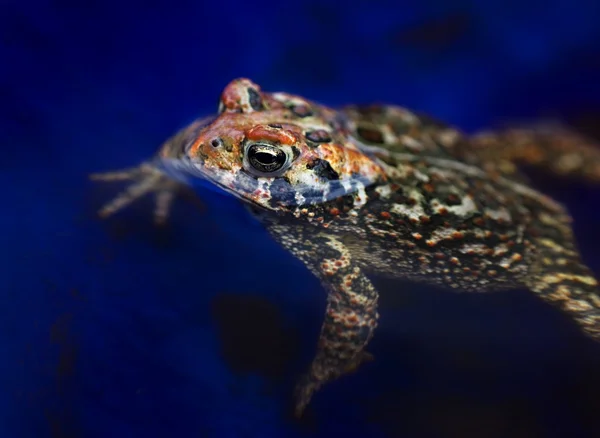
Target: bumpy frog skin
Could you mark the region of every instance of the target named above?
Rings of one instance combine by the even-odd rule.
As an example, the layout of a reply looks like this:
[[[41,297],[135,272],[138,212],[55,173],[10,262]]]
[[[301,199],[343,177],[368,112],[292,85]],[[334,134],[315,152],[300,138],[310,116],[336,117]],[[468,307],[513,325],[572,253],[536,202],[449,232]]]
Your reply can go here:
[[[580,259],[571,227],[571,218],[563,206],[530,187],[515,165],[525,163],[561,175],[578,177],[591,182],[600,182],[600,150],[587,139],[556,126],[511,129],[468,136],[453,128],[400,107],[383,105],[349,106],[335,110],[288,93],[266,93],[248,79],[235,79],[223,90],[217,115],[196,121],[165,142],[155,157],[135,168],[92,175],[95,180],[134,180],[129,188],[99,211],[105,218],[147,193],[156,193],[156,222],[165,221],[173,195],[199,177],[242,199],[257,218],[265,225],[272,237],[306,265],[328,292],[326,313],[313,363],[296,388],[296,414],[300,416],[314,394],[323,384],[353,370],[372,356],[365,350],[378,323],[378,294],[368,277],[369,273],[441,285],[451,290],[481,292],[525,287],[568,314],[594,339],[600,340],[600,299],[597,280]]]

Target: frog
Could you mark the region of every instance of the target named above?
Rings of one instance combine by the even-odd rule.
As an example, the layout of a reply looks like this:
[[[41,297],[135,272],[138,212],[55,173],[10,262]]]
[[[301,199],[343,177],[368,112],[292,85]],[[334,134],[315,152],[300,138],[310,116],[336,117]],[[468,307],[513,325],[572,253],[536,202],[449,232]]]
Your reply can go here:
[[[91,174],[92,181],[130,181],[125,190],[98,210],[99,217],[108,218],[148,193],[155,196],[154,222],[164,225],[176,195],[200,182],[237,198],[264,227],[271,238],[299,260],[320,281],[326,296],[326,309],[312,362],[295,387],[293,402],[295,415],[300,418],[316,392],[329,382],[358,370],[364,363],[374,359],[368,348],[379,322],[379,294],[371,278],[377,276],[435,285],[447,291],[480,293],[519,289],[528,291],[568,315],[588,338],[600,341],[600,298],[597,278],[582,259],[572,228],[572,218],[565,206],[534,188],[520,168],[524,163],[563,177],[579,178],[592,184],[600,181],[600,150],[593,140],[563,125],[548,123],[508,127],[468,133],[432,117],[401,106],[386,103],[350,104],[335,108],[288,92],[267,92],[249,78],[237,78],[223,88],[216,113],[199,118],[165,141],[155,154],[132,168]]]

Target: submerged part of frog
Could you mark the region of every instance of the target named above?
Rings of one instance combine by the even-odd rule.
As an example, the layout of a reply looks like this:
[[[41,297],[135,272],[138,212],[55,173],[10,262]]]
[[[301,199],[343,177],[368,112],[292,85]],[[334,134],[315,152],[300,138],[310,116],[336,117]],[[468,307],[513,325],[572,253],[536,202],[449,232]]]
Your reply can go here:
[[[378,294],[367,275],[371,273],[431,283],[459,291],[480,292],[525,287],[569,314],[588,335],[600,340],[600,300],[596,278],[582,262],[573,237],[570,216],[563,206],[530,187],[515,165],[523,161],[562,175],[578,176],[591,181],[600,179],[600,150],[584,138],[563,129],[522,129],[468,136],[451,127],[394,105],[349,106],[336,110],[288,93],[268,93],[246,78],[232,81],[222,93],[218,114],[193,123],[165,142],[155,157],[135,169],[93,175],[94,180],[135,180],[128,190],[100,210],[103,216],[110,215],[149,191],[157,194],[157,220],[165,219],[173,192],[201,178],[242,199],[275,239],[308,267],[328,291],[327,308],[314,361],[296,389],[296,414],[301,414],[318,388],[372,358],[365,350],[374,333],[378,318]]]

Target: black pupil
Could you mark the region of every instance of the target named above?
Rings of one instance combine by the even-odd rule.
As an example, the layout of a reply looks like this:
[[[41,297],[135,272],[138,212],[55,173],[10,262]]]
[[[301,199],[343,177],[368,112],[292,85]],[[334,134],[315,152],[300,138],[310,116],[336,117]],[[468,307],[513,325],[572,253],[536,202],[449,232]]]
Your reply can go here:
[[[272,164],[277,161],[277,157],[275,154],[264,152],[256,152],[254,156],[257,161],[264,164]]]
[[[256,169],[262,172],[272,172],[278,170],[284,165],[286,160],[285,153],[279,149],[270,146],[258,145],[251,145],[248,150],[248,159],[251,165]]]

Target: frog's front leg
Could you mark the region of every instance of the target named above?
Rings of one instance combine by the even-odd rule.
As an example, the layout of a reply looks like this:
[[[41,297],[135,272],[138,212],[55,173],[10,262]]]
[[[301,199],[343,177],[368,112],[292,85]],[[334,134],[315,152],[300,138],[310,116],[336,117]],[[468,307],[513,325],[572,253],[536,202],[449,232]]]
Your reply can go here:
[[[168,216],[169,212],[175,193],[185,186],[178,181],[172,179],[151,163],[144,163],[137,167],[102,173],[95,173],[90,175],[90,179],[97,181],[132,181],[132,183],[122,192],[106,204],[98,211],[98,215],[103,218],[108,217],[149,193],[155,193],[155,204],[154,217],[155,223],[160,224],[164,223]]]
[[[296,388],[295,413],[297,417],[301,416],[312,396],[322,385],[356,369],[361,363],[373,358],[364,349],[371,339],[378,320],[378,294],[371,282],[364,274],[353,258],[348,249],[336,236],[323,234],[311,235],[301,234],[297,237],[298,231],[292,227],[278,226],[269,229],[276,239],[304,263],[320,280],[328,292],[326,312],[317,347],[317,352],[308,372],[302,377]]]
[[[152,158],[135,167],[100,173],[92,173],[89,178],[95,181],[133,181],[130,185],[121,193],[102,207],[98,213],[100,217],[105,218],[121,210],[133,202],[150,193],[155,195],[155,202],[154,219],[156,224],[163,224],[168,217],[172,202],[176,194],[183,191],[187,191],[191,194],[192,190],[184,181],[183,175],[172,164],[182,158],[188,145],[196,140],[199,130],[207,124],[213,117],[207,117],[195,121],[174,135],[163,143],[156,155]]]

